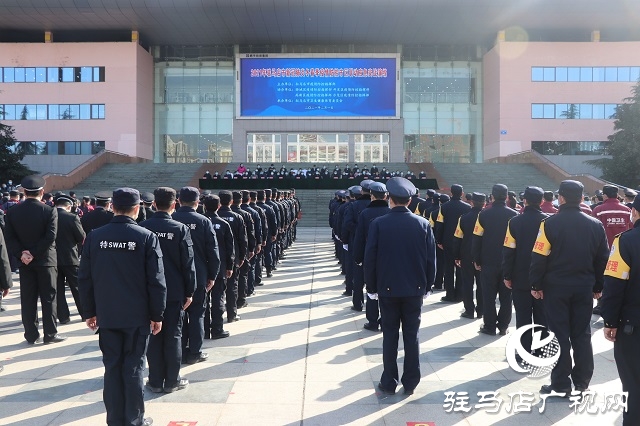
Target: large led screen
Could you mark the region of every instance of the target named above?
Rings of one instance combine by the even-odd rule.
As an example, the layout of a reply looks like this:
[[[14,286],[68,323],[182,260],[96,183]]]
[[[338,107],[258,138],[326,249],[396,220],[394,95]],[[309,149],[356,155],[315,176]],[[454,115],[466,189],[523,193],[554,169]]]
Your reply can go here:
[[[240,58],[241,75],[240,82],[240,116],[247,117],[397,117],[396,84],[396,58]]]

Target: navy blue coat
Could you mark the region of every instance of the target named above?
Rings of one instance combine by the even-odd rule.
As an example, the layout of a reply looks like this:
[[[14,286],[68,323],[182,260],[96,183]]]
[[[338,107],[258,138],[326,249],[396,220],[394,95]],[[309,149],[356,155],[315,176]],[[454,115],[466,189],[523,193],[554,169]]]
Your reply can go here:
[[[359,196],[355,201],[348,204],[344,211],[343,220],[341,231],[341,238],[344,243],[351,243],[354,239],[359,216],[360,213],[371,203],[371,199],[369,194]]]
[[[378,217],[383,216],[390,212],[390,209],[387,201],[374,199],[360,214],[352,247],[353,256],[355,264],[361,264],[364,260],[364,255],[367,238],[371,222]]]
[[[407,297],[422,296],[430,290],[435,280],[436,268],[436,250],[435,241],[432,230],[427,220],[412,213],[405,206],[395,207],[387,214],[376,219],[371,222],[365,250],[364,265],[365,281],[368,293],[378,293],[379,297]]]

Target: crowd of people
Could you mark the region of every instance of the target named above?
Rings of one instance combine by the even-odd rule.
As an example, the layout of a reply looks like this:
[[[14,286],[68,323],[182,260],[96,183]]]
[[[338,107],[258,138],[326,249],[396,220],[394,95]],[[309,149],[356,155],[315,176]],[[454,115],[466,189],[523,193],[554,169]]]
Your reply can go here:
[[[151,193],[141,193],[131,188],[119,188],[112,192],[100,192],[79,202],[72,194],[57,193],[45,198],[43,177],[32,175],[21,181],[24,198],[3,206],[6,211],[0,234],[0,287],[5,297],[12,286],[12,261],[19,271],[21,312],[25,340],[32,345],[36,343],[52,344],[65,341],[66,337],[58,332],[58,325],[70,323],[71,316],[65,295],[65,286],[69,287],[80,315],[89,328],[98,332],[105,367],[104,396],[108,424],[151,424],[152,420],[144,417],[143,376],[145,356],[148,363],[149,377],[145,387],[154,393],[171,393],[188,387],[188,381],[180,376],[180,365],[205,361],[209,357],[202,349],[204,339],[220,339],[230,336],[223,326],[225,313],[227,324],[240,320],[238,310],[248,306],[247,300],[263,282],[263,269],[270,278],[294,241],[301,207],[294,190],[265,189],[254,191],[221,191],[216,195],[190,186],[177,190],[160,186]],[[42,309],[43,338],[39,332],[38,298]]]
[[[415,179],[427,179],[426,173],[422,170],[417,176],[410,170],[405,172],[397,170],[393,171],[389,170],[385,167],[379,169],[374,163],[370,169],[366,164],[361,168],[355,163],[352,168],[347,163],[343,170],[336,164],[333,170],[329,170],[326,165],[318,168],[315,164],[310,168],[293,168],[287,169],[284,164],[278,169],[272,164],[267,168],[263,168],[259,163],[253,171],[241,164],[234,172],[228,169],[221,175],[217,170],[212,174],[207,170],[201,178],[206,179],[318,179],[369,179],[378,180],[382,179],[386,180],[392,177],[403,177],[410,180]]]
[[[506,336],[515,308],[516,328],[527,327],[521,342],[524,352],[516,353],[516,361],[522,368],[530,366],[524,358],[552,356],[549,352],[532,343],[537,326],[545,337],[554,332],[559,344],[559,358],[551,374],[551,382],[540,389],[541,394],[580,397],[588,392],[594,369],[590,322],[593,314],[603,316],[605,337],[615,343],[614,352],[624,391],[628,393],[624,425],[638,424],[640,420],[640,367],[635,360],[640,344],[637,329],[640,324],[640,225],[640,199],[633,190],[625,188],[622,197],[618,186],[606,185],[593,198],[585,197],[582,182],[564,180],[555,193],[532,185],[517,195],[502,184],[495,184],[488,195],[481,193],[464,194],[462,185],[452,185],[447,195],[429,189],[423,199],[411,181],[395,176],[384,183],[366,179],[344,190],[337,191],[329,204],[329,220],[337,258],[345,278],[343,295],[351,298],[353,311],[365,311],[367,321],[363,328],[372,331],[383,330],[383,371],[378,387],[384,393],[393,394],[401,381],[405,394],[411,394],[420,380],[418,337],[422,300],[434,291],[444,291],[441,303],[462,303],[461,319],[482,320],[478,333],[491,336]],[[396,363],[400,326],[403,332],[405,356],[403,375],[399,375]]]

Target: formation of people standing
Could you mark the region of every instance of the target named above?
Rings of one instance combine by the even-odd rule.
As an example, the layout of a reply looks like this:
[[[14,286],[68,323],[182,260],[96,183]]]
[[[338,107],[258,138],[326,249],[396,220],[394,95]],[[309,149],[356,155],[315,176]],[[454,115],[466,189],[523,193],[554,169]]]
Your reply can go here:
[[[263,269],[270,278],[296,238],[297,221],[302,211],[294,190],[221,191],[216,195],[185,186],[179,190],[160,186],[152,193],[140,193],[131,187],[96,194],[95,206],[80,217],[70,211],[75,198],[63,193],[54,194],[52,207],[43,201],[45,180],[38,176],[30,176],[21,181],[26,200],[8,209],[5,223],[6,243],[0,231],[0,252],[2,263],[0,285],[6,297],[11,286],[10,256],[18,258],[22,317],[26,342],[50,344],[67,340],[58,331],[58,324],[70,323],[71,317],[65,296],[65,283],[70,288],[80,315],[89,328],[98,332],[105,367],[104,396],[108,424],[151,424],[152,420],[144,417],[143,386],[152,392],[171,393],[187,387],[189,382],[180,376],[180,365],[200,362],[209,358],[203,350],[203,340],[229,337],[229,332],[223,329],[225,312],[228,324],[239,320],[238,310],[248,305],[247,300],[263,282]],[[39,338],[37,300],[41,301],[44,338]],[[144,357],[149,367],[148,382],[143,385]]]

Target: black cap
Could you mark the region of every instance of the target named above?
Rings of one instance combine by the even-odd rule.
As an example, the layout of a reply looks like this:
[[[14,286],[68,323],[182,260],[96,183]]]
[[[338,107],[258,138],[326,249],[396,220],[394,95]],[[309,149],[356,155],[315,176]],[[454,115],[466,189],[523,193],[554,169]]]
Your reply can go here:
[[[56,203],[56,204],[60,201],[69,202],[67,203],[73,204],[74,202],[73,198],[69,195],[62,193],[57,193],[54,198],[54,203]]]
[[[506,199],[508,195],[508,189],[506,185],[502,184],[495,184],[492,188],[492,194],[495,198],[502,199]]]
[[[38,175],[30,175],[22,179],[21,185],[25,190],[30,191],[38,191],[44,188],[45,182],[44,178]]]
[[[461,196],[463,192],[463,188],[462,186],[458,184],[455,184],[451,186],[450,191],[453,196]]]
[[[568,202],[578,202],[581,200],[584,187],[582,183],[578,181],[570,180],[566,180],[560,183],[559,190],[559,195],[563,196]]]
[[[131,188],[125,187],[123,188],[119,188],[114,191],[113,192],[112,202],[115,208],[123,207],[121,208],[132,207],[140,204],[140,194],[138,190]]]
[[[525,190],[523,194],[523,198],[532,203],[537,204],[541,203],[543,198],[544,192],[541,188],[533,186],[528,186]]]
[[[428,197],[428,198],[432,198],[436,193],[437,192],[433,189],[428,189],[426,192],[426,193]]]
[[[546,199],[544,200],[549,202],[553,201],[554,197],[554,195],[553,191],[544,191],[543,198]]]
[[[625,197],[632,198],[637,196],[637,192],[631,189],[627,188],[624,192]]]
[[[640,211],[640,197],[636,197],[633,202],[632,205],[632,207],[638,211]]]
[[[393,177],[387,181],[386,186],[388,191],[390,195],[395,197],[406,198],[413,196],[416,192],[416,188],[414,184],[410,181],[404,178],[400,177]]]
[[[155,201],[155,197],[153,193],[149,192],[144,192],[140,194],[141,200],[146,203],[151,203]]]
[[[439,200],[441,203],[445,203],[449,201],[450,201],[450,196],[446,194],[441,194],[440,193]]]
[[[604,195],[611,198],[616,197],[618,193],[618,187],[613,185],[605,185],[602,191]]]
[[[479,203],[486,202],[486,196],[484,193],[474,192],[473,191],[472,197],[472,201],[475,202]]]
[[[113,194],[108,191],[100,191],[95,194],[95,199],[98,201],[111,201],[112,195]]]
[[[362,187],[363,192],[368,192],[370,189],[370,185],[375,181],[373,181],[369,179],[365,179],[360,183],[361,189]]]
[[[385,184],[380,182],[372,182],[369,187],[370,191],[373,193],[379,194],[383,194],[387,192],[387,189]]]
[[[199,200],[199,191],[197,188],[193,187],[184,187],[180,189],[179,194],[179,198],[180,202],[184,202],[191,203]]]
[[[361,195],[362,193],[362,187],[358,185],[355,185],[348,188],[348,189],[352,196],[353,195]]]
[[[225,205],[230,203],[232,199],[232,194],[230,191],[226,190],[223,190],[218,193],[219,197],[222,204],[226,204]]]

